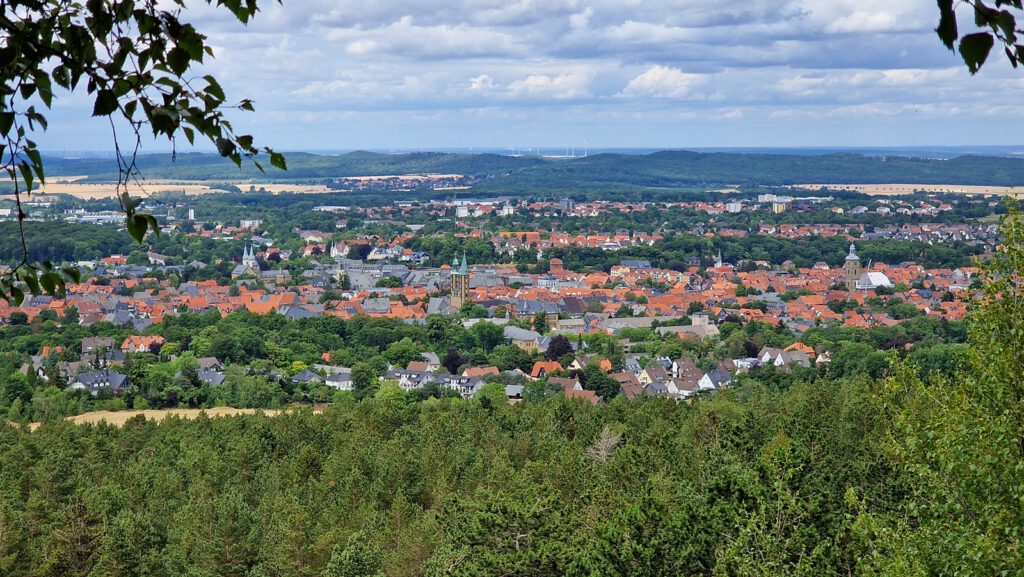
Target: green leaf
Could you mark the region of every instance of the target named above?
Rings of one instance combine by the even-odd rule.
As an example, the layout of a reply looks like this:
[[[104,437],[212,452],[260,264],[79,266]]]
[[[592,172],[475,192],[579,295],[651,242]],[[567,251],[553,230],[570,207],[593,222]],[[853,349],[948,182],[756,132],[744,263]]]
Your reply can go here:
[[[19,168],[26,186],[26,191],[31,193],[33,181],[34,180],[32,170],[30,166],[27,162],[22,162],[19,164]]]
[[[49,75],[41,71],[33,77],[37,88],[38,93],[41,99],[48,108],[51,107],[53,97],[51,80]]]
[[[964,36],[960,43],[959,51],[969,70],[972,75],[977,73],[987,58],[990,51],[995,43],[992,34],[985,32]]]
[[[24,292],[16,286],[11,286],[9,291],[9,295],[12,301],[17,305],[21,305],[24,300]]]
[[[937,0],[940,12],[940,21],[938,26],[935,30],[938,35],[945,46],[950,50],[954,50],[954,44],[958,36],[957,26],[955,13],[953,7],[954,0]]]
[[[149,229],[153,232],[155,236],[159,238],[160,234],[160,230],[158,222],[154,216],[150,214],[145,214],[140,216],[144,216],[148,224]]]
[[[220,155],[224,157],[228,157],[234,153],[236,149],[236,145],[227,138],[220,137],[216,139],[215,143],[217,148]]]
[[[45,183],[44,165],[42,161],[40,152],[36,148],[31,148],[25,151],[26,155],[30,158],[35,173],[41,183]]]
[[[117,110],[117,99],[112,91],[106,89],[102,89],[98,92],[92,116],[108,116],[116,110]]]
[[[70,75],[67,68],[62,65],[55,67],[52,74],[55,82],[64,89],[71,89],[71,82]]]
[[[191,59],[187,51],[180,47],[172,48],[167,55],[167,62],[171,69],[177,76],[181,76],[188,70],[190,61]]]
[[[48,273],[43,275],[39,278],[39,283],[42,287],[45,292],[51,296],[55,294],[56,290],[56,283],[54,277],[57,276],[52,273]]]
[[[131,197],[127,192],[123,192],[121,196],[121,202],[125,210],[130,213],[141,204],[143,198],[137,197]]]
[[[9,132],[13,125],[15,118],[15,114],[11,112],[0,112],[0,134],[5,135]]]
[[[172,136],[178,125],[177,116],[172,110],[162,106],[151,108],[149,115],[149,119],[155,135],[156,134],[162,133],[168,136]]]
[[[271,165],[281,170],[287,170],[287,167],[285,157],[281,154],[276,152],[270,151],[270,161]]]
[[[1016,39],[1015,28],[1016,30],[1016,20],[1012,13],[1005,10],[1001,10],[996,18],[998,27],[1002,32],[1008,43],[1013,43]]]
[[[132,214],[126,220],[126,225],[130,236],[138,243],[142,243],[146,233],[148,222],[144,215],[140,214]]]
[[[76,268],[68,266],[61,269],[61,273],[68,279],[76,283],[80,282],[81,278],[81,272]]]
[[[225,95],[222,88],[216,79],[211,75],[207,75],[203,77],[208,84],[206,91],[207,92],[221,101],[225,100]]]
[[[36,277],[35,269],[27,268],[19,272],[19,277],[27,286],[32,294],[36,295],[40,294],[40,285],[39,281]]]

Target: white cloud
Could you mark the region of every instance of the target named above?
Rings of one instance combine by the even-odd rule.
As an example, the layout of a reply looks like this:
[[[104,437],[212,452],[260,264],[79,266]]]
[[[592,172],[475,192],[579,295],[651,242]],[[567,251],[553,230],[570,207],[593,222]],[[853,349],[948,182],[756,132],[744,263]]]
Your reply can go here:
[[[700,75],[683,73],[680,69],[663,66],[657,64],[631,80],[621,92],[621,96],[637,98],[665,98],[676,99],[687,98],[693,94],[695,88],[705,81],[705,77]]]
[[[969,77],[957,55],[944,49],[933,32],[938,14],[933,0],[748,0],[742,3],[672,0],[291,0],[282,6],[269,1],[248,27],[203,0],[189,0],[183,16],[209,37],[218,57],[197,73],[211,72],[221,80],[230,100],[253,97],[258,111],[232,119],[267,138],[321,148],[368,144],[393,133],[392,146],[411,145],[418,132],[402,130],[403,123],[422,129],[422,139],[439,138],[439,125],[456,137],[521,132],[532,145],[544,145],[543,135],[562,138],[575,127],[582,139],[594,133],[640,139],[678,127],[731,122],[744,129],[726,131],[745,142],[767,144],[810,137],[843,139],[852,132],[817,123],[790,130],[784,119],[797,118],[819,123],[849,120],[866,140],[884,121],[919,128],[924,119],[957,113],[940,125],[953,134],[991,134],[979,128],[994,108],[977,96],[1024,89],[1024,76],[994,56],[977,77]],[[1006,106],[1002,132],[1008,138],[1024,129],[1024,111]],[[56,103],[60,112],[76,110],[88,120],[92,101],[76,96]],[[57,121],[43,141],[76,148],[84,137],[63,138]],[[784,127],[758,139],[744,136],[763,122]],[[95,130],[98,147],[109,142],[109,127],[100,123]],[[882,142],[901,132],[883,127],[874,135]],[[672,131],[720,139],[717,131]],[[318,119],[307,124],[289,123],[288,118]]]
[[[514,97],[547,98],[562,100],[581,98],[590,96],[589,88],[595,74],[589,70],[579,70],[552,75],[544,74],[532,74],[523,79],[512,82],[508,85],[508,94]]]
[[[493,91],[495,87],[495,82],[488,74],[482,74],[471,79],[469,83],[469,90],[473,92],[482,93],[489,93]]]

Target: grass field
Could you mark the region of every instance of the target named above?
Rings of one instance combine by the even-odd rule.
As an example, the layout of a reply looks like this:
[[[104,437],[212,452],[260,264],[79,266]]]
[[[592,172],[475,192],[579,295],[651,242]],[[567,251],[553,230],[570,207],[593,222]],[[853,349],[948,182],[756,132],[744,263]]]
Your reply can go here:
[[[115,184],[98,184],[77,182],[66,177],[46,184],[33,193],[37,195],[68,195],[84,200],[115,198]],[[129,194],[133,196],[145,197],[150,195],[164,193],[177,193],[192,196],[197,195],[225,193],[222,189],[212,188],[208,184],[195,181],[178,181],[148,180],[141,187],[135,183],[129,184]],[[334,192],[323,185],[317,184],[251,183],[247,181],[227,182],[247,191],[249,185],[264,189],[272,194],[291,193],[320,194]]]
[[[196,419],[203,413],[212,418],[224,417],[262,413],[269,416],[275,416],[290,409],[242,409],[227,407],[217,407],[209,409],[189,409],[102,411],[96,411],[70,417],[66,419],[74,424],[95,425],[104,422],[119,427],[134,417],[142,416],[146,419],[158,422],[171,416],[187,419]],[[312,408],[314,413],[319,413],[323,411],[325,405],[316,405]],[[35,431],[42,423],[30,423],[30,429]]]

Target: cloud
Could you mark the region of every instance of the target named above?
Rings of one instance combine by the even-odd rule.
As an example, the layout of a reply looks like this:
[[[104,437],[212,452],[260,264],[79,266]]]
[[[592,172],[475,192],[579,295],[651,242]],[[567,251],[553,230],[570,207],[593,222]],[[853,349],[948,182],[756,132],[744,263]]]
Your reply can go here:
[[[977,77],[969,77],[957,55],[946,50],[934,35],[937,13],[933,0],[750,0],[740,3],[675,0],[304,0],[264,3],[255,20],[245,27],[225,11],[200,0],[189,0],[182,15],[208,37],[218,56],[196,73],[215,73],[233,102],[247,96],[256,99],[256,114],[231,114],[234,122],[268,141],[298,147],[424,146],[436,141],[507,144],[506,138],[534,146],[561,139],[606,139],[606,144],[669,144],[679,134],[711,143],[726,137],[757,145],[843,138],[914,139],[913,128],[928,136],[931,122],[959,138],[991,138],[982,127],[995,109],[977,95],[1007,93],[1024,88],[1024,77],[993,57]],[[89,119],[91,100],[77,96],[56,103],[54,120],[83,116],[71,133],[56,121],[40,140],[52,148],[77,147],[83,140],[109,147],[109,126]],[[999,138],[1010,138],[1024,127],[1024,109],[1003,106]]]
[[[620,96],[636,98],[664,98],[679,99],[689,97],[697,86],[703,83],[705,79],[702,75],[688,74],[676,68],[656,65],[631,80],[621,92]]]
[[[532,74],[523,79],[514,81],[508,85],[508,94],[514,97],[545,98],[564,100],[582,98],[590,96],[589,88],[594,76],[593,72],[589,70],[579,70],[555,75],[539,74]]]

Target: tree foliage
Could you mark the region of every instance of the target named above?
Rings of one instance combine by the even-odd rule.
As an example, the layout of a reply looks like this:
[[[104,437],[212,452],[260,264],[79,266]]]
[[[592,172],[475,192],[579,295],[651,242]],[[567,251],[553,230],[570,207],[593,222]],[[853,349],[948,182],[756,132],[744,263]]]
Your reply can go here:
[[[958,51],[972,75],[977,73],[988,58],[993,48],[1000,45],[1012,66],[1016,69],[1024,60],[1024,47],[1017,35],[1024,35],[1024,30],[1017,29],[1017,20],[1024,6],[1021,0],[993,0],[993,5],[989,5],[983,0],[966,0],[960,3],[953,0],[938,0],[940,19],[936,32],[947,49]],[[976,28],[983,30],[962,35],[957,22],[957,8],[964,6],[966,11],[971,11]]]
[[[891,454],[912,481],[909,495],[895,516],[864,515],[863,526],[875,533],[884,553],[877,561],[878,572],[887,575],[1016,575],[1024,564],[1021,529],[1024,525],[1024,386],[1024,225],[1019,212],[1012,210],[1002,221],[1003,243],[986,267],[983,295],[972,312],[966,361],[952,377],[933,373],[926,381],[908,366],[902,366],[888,383],[887,394],[894,420]]]
[[[45,167],[33,135],[48,128],[45,109],[50,109],[60,89],[69,92],[84,90],[93,101],[92,116],[109,118],[114,133],[118,170],[117,195],[130,236],[140,243],[148,231],[160,234],[156,217],[137,211],[142,199],[128,195],[128,184],[141,176],[135,163],[144,128],[148,127],[154,137],[165,137],[173,144],[181,134],[192,144],[198,137],[214,144],[220,154],[240,166],[243,158],[251,159],[263,170],[257,155],[264,152],[272,166],[285,170],[285,157],[269,148],[257,148],[251,135],[237,133],[225,116],[225,109],[253,110],[253,102],[245,98],[232,106],[215,77],[191,78],[187,72],[214,54],[205,36],[180,17],[185,0],[162,3],[132,0],[69,2],[54,0],[11,0],[0,4],[0,99],[0,165],[14,186],[18,221],[23,230],[26,215],[21,200],[45,181]],[[65,283],[79,280],[75,269],[56,269],[47,261],[31,263],[23,240],[22,262],[0,282],[0,296],[20,303],[25,291],[63,295]],[[256,0],[204,0],[228,10],[244,24],[258,12]],[[130,150],[122,150],[116,133],[119,126],[127,126],[135,139]]]

